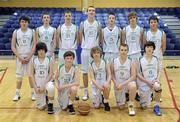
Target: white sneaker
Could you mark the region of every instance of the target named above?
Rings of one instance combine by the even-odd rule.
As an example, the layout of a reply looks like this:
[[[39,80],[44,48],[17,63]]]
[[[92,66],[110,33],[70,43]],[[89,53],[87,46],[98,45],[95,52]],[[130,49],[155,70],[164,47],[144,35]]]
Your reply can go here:
[[[13,101],[17,101],[20,100],[20,95],[16,93],[15,97],[14,95]]]
[[[129,105],[128,107],[129,111],[129,115],[132,116],[136,115],[135,114],[135,111],[133,105]]]
[[[35,95],[34,92],[32,92],[32,96],[31,97],[32,101],[33,101],[37,100],[35,99]]]
[[[87,101],[89,97],[88,93],[89,92],[85,90],[84,92],[84,96],[82,98],[83,101]]]

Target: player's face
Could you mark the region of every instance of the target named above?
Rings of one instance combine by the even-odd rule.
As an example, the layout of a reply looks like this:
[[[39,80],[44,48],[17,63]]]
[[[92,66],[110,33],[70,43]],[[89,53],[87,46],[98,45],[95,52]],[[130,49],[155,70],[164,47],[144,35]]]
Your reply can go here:
[[[136,24],[137,23],[137,19],[136,16],[133,16],[129,17],[129,23],[132,24]]]
[[[29,21],[21,20],[20,23],[20,25],[22,29],[26,29],[27,28],[29,23],[27,22]]]
[[[73,56],[69,56],[65,57],[64,61],[65,59],[65,65],[69,66],[73,64],[74,59]]]
[[[154,50],[153,51],[153,46],[148,46],[145,48],[146,54],[151,55],[152,55]]]
[[[89,7],[87,13],[88,16],[90,17],[94,17],[95,15],[95,8],[91,7]]]
[[[121,46],[120,49],[120,56],[127,56],[128,51],[127,47],[123,46]]]
[[[150,20],[150,28],[154,30],[157,29],[158,25],[158,24],[157,20]]]
[[[49,24],[50,20],[50,16],[48,15],[43,15],[43,23],[45,24]]]
[[[45,56],[45,50],[41,49],[39,50],[38,51],[38,57],[40,58],[44,58]]]
[[[108,20],[109,24],[115,24],[115,16],[113,15],[109,15]]]
[[[64,17],[65,21],[71,21],[72,17],[71,13],[65,13]]]
[[[100,51],[96,51],[93,53],[93,57],[94,59],[98,59],[102,56],[99,55],[101,55]]]

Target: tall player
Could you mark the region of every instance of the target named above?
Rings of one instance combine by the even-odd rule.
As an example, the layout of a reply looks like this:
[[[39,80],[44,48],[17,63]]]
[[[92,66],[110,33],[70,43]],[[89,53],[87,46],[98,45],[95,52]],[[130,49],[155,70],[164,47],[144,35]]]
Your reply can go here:
[[[128,14],[128,17],[129,25],[124,28],[122,34],[122,42],[127,44],[129,48],[128,56],[134,61],[137,63],[139,59],[141,56],[141,47],[143,44],[143,29],[139,26],[137,24],[137,14],[134,12],[132,12]]]
[[[144,34],[145,36],[144,40],[146,44],[147,41],[151,41],[154,42],[156,47],[154,51],[153,55],[157,57],[159,61],[160,71],[161,73],[163,69],[163,55],[166,49],[166,36],[165,32],[158,29],[158,24],[159,20],[158,20],[157,16],[151,16],[149,19],[150,30],[149,30]]]
[[[120,108],[118,109],[123,109],[125,106],[126,99],[125,94],[127,91],[129,94],[129,101],[128,105],[129,113],[130,116],[134,116],[135,114],[134,105],[134,101],[136,93],[136,81],[135,83],[136,77],[136,66],[134,62],[132,62],[132,60],[128,58],[128,45],[126,44],[121,44],[120,47],[119,51],[120,53],[118,58],[114,59],[111,66],[112,72],[112,77],[114,84],[114,89],[117,105]]]
[[[93,6],[89,6],[87,10],[87,20],[86,20],[80,24],[80,38],[82,51],[81,54],[81,68],[83,75],[83,81],[85,89],[84,90],[84,95],[82,99],[85,100],[87,100],[89,96],[88,95],[88,74],[87,76],[88,71],[88,67],[91,59],[90,52],[91,48],[99,45],[99,41],[101,36],[101,27],[100,23],[95,20],[95,8]]]
[[[46,101],[48,104],[48,114],[52,114],[54,113],[53,108],[54,93],[55,93],[54,87],[54,83],[52,79],[53,75],[53,63],[52,59],[47,56],[46,57],[47,48],[46,44],[42,42],[40,42],[36,45],[36,49],[37,57],[34,57],[31,64],[31,77],[32,79],[35,92],[36,102],[37,108],[40,110],[44,110],[46,107]]]
[[[57,44],[59,47],[59,58],[60,64],[63,64],[64,63],[64,59],[63,56],[66,51],[70,51],[74,52],[75,56],[74,63],[77,64],[76,53],[77,46],[78,34],[78,27],[71,22],[72,18],[72,13],[70,11],[66,11],[64,14],[64,18],[65,22],[64,24],[58,27],[57,32]]]
[[[103,29],[102,34],[103,45],[104,59],[108,61],[112,61],[113,58],[117,58],[119,53],[119,49],[121,38],[121,29],[119,28],[115,25],[116,17],[114,13],[109,13],[108,16],[108,26]]]
[[[102,51],[100,47],[93,47],[91,50],[91,56],[93,59],[89,66],[89,72],[90,80],[92,80],[92,91],[93,103],[95,108],[99,108],[101,103],[105,104],[104,105],[104,110],[106,111],[110,111],[109,100],[110,86],[111,80],[111,76],[110,67],[109,63],[106,63],[106,61],[102,59]],[[103,99],[102,97],[102,93],[104,97]]]
[[[29,17],[25,16],[21,16],[19,19],[20,28],[14,31],[12,37],[11,48],[13,52],[16,56],[17,57],[16,62],[16,76],[17,80],[16,85],[16,94],[13,99],[13,101],[18,101],[20,98],[20,91],[22,83],[22,82],[24,75],[28,75],[29,77],[29,82],[32,89],[32,100],[35,100],[33,89],[33,84],[29,75],[30,61],[33,55],[35,50],[35,46],[36,44],[34,30],[28,28],[29,21],[30,23]]]
[[[78,69],[76,65],[73,64],[75,56],[75,54],[71,51],[68,51],[63,54],[64,59],[64,64],[59,65],[59,66],[56,73],[56,77],[58,93],[58,101],[62,109],[65,110],[67,108],[69,109],[69,113],[71,114],[75,114],[75,111],[73,105],[74,100],[77,93],[77,91],[79,84],[80,79],[80,74]]]
[[[46,55],[53,58],[54,60],[54,52],[56,45],[56,29],[54,27],[50,26],[50,15],[48,13],[44,13],[42,16],[43,25],[37,28],[36,31],[36,40],[39,42],[44,42],[47,46],[48,51],[47,51]]]
[[[145,54],[144,55],[140,60],[139,65],[140,69],[140,73],[138,74],[138,78],[141,80],[136,83],[138,83],[138,87],[140,95],[140,104],[142,108],[143,109],[144,109],[150,105],[151,101],[151,93],[154,92],[155,94],[155,100],[156,102],[154,108],[154,112],[157,116],[161,116],[162,114],[160,110],[160,99],[162,90],[161,87],[159,77],[160,74],[158,58],[154,56],[153,55],[154,49],[155,51],[155,46],[154,42],[150,42],[150,41],[146,43],[144,47]]]

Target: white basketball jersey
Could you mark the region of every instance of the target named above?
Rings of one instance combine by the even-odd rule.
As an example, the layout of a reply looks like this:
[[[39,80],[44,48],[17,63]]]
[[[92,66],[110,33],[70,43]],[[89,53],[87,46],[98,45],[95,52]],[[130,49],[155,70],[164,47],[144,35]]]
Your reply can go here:
[[[141,52],[141,48],[140,45],[141,47],[140,40],[141,32],[141,28],[137,25],[135,29],[133,30],[130,26],[129,24],[128,26],[124,28],[124,30],[126,34],[126,39],[125,43],[129,46],[129,50],[128,55],[135,54],[136,53],[140,53]]]
[[[59,44],[60,49],[70,50],[72,49],[76,49],[77,47],[77,39],[78,27],[76,25],[72,24],[70,25],[72,26],[68,27],[64,24],[63,24],[60,29],[61,35],[60,34],[61,39],[60,46]]]
[[[73,64],[68,72],[66,72],[65,67],[65,65],[63,64],[59,66],[59,76],[58,80],[61,86],[63,84],[64,85],[65,84],[69,84],[75,82],[75,78],[74,80],[75,77],[75,74],[76,66],[74,65]]]
[[[98,68],[97,66],[94,61],[94,60],[90,63],[90,67],[92,68],[94,75],[95,80],[102,85],[107,81],[107,73],[105,72],[107,72],[106,68],[106,64],[105,60],[101,60],[101,62]]]
[[[44,87],[45,83],[45,80],[48,78],[50,65],[50,58],[46,56],[43,62],[40,62],[38,57],[35,57],[33,60],[33,64],[35,71],[35,79],[37,86],[42,87]]]
[[[99,37],[100,23],[95,20],[94,21],[91,25],[87,20],[82,23],[83,29],[83,35],[81,47],[84,49],[91,49],[92,47],[99,46]]]
[[[118,84],[124,82],[124,81],[129,79],[131,76],[131,69],[132,63],[131,59],[127,58],[125,62],[123,63],[125,64],[121,64],[119,58],[119,57],[113,60],[113,65],[115,76],[115,78],[118,83]]]
[[[150,81],[154,81],[153,80],[157,79],[158,73],[158,61],[157,57],[153,56],[151,60],[151,61],[148,62],[146,58],[143,56],[140,60],[140,69],[142,76],[146,79]],[[142,87],[142,85],[146,85],[146,84],[142,82],[141,85]]]
[[[30,53],[31,52],[33,44],[33,35],[34,31],[31,29],[29,28],[28,27],[26,32],[22,32],[22,31],[21,29],[15,30],[16,32],[16,48],[19,54],[23,56],[27,56],[29,52]]]
[[[164,32],[159,30],[159,28],[155,34],[154,34],[150,31],[151,30],[147,31],[146,35],[146,39],[147,41],[151,41],[154,42],[156,47],[153,54],[154,55],[158,57],[162,55],[162,49],[161,51],[162,41],[162,37]]]
[[[107,27],[103,29],[103,35],[104,39],[103,44],[103,52],[110,52],[117,53],[119,52],[120,38],[121,38],[119,34],[120,34],[121,30],[121,29],[116,26],[115,26],[112,31]]]
[[[37,41],[42,42],[44,42],[46,44],[48,51],[50,51],[54,48],[52,48],[54,44],[53,45],[53,41],[55,29],[54,27],[48,26],[47,28],[43,26],[41,26],[37,28],[38,36],[39,36],[39,40]]]

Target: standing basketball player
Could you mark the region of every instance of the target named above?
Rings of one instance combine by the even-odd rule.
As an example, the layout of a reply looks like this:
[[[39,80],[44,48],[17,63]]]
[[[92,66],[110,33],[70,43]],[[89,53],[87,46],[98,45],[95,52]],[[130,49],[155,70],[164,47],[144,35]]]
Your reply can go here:
[[[128,53],[128,45],[126,44],[121,44],[119,51],[120,53],[118,58],[114,59],[111,66],[112,70],[112,77],[114,84],[114,89],[117,105],[120,108],[118,109],[122,109],[125,107],[125,103],[126,99],[125,94],[127,91],[129,94],[129,101],[128,105],[129,113],[130,116],[134,116],[135,114],[134,105],[134,101],[136,93],[136,81],[135,83],[136,77],[136,67],[135,63],[133,63],[131,59],[129,59],[127,55]]]
[[[93,6],[89,6],[87,10],[87,20],[86,20],[80,24],[80,37],[82,50],[81,55],[81,68],[83,75],[83,81],[85,89],[84,90],[84,95],[82,99],[85,100],[87,100],[89,98],[88,93],[88,77],[87,72],[88,74],[88,68],[90,61],[91,60],[92,60],[90,56],[90,52],[91,48],[99,45],[99,41],[101,36],[101,27],[100,23],[95,20],[95,8]]]
[[[154,111],[154,112],[157,116],[161,116],[162,114],[160,110],[160,99],[162,90],[161,87],[159,77],[160,73],[159,69],[158,58],[154,56],[153,57],[153,53],[156,47],[155,46],[154,42],[150,42],[150,41],[146,43],[144,47],[145,54],[144,55],[140,60],[139,65],[140,69],[140,73],[138,74],[138,78],[141,80],[136,83],[138,83],[138,87],[140,95],[140,104],[143,110],[144,109],[149,105],[150,105],[151,101],[151,93],[154,92],[156,104],[155,102]]]
[[[148,30],[145,34],[145,44],[148,41],[150,41],[154,42],[156,47],[154,51],[153,55],[157,57],[159,61],[160,69],[159,69],[161,73],[163,69],[163,55],[166,49],[166,36],[165,32],[158,29],[158,24],[159,20],[158,20],[157,16],[152,16],[149,18],[150,30]]]
[[[54,91],[55,93],[54,87],[54,83],[52,79],[53,75],[53,61],[47,55],[46,57],[47,48],[46,44],[42,42],[40,42],[36,45],[36,49],[37,57],[34,57],[31,64],[31,77],[32,79],[35,92],[36,102],[37,108],[40,110],[44,110],[46,107],[46,102],[48,102],[48,114],[50,114],[54,113],[53,109]],[[47,99],[48,101],[45,100]]]
[[[92,81],[92,91],[93,103],[95,108],[99,108],[101,103],[105,104],[104,105],[104,110],[106,111],[110,111],[110,107],[108,102],[109,98],[110,89],[111,77],[110,66],[106,61],[102,59],[102,51],[100,47],[93,47],[91,50],[91,56],[93,59],[89,66],[89,74],[90,78]],[[102,95],[101,93],[103,93],[103,96]],[[104,95],[104,98],[101,97],[103,97]]]
[[[76,25],[72,24],[71,19],[72,21],[72,13],[70,11],[66,11],[64,14],[65,23],[62,25],[58,27],[57,32],[57,40],[58,44],[57,44],[59,47],[59,58],[60,64],[63,64],[64,63],[64,59],[63,56],[66,51],[70,51],[74,52],[75,56],[74,63],[77,64],[76,53],[77,46],[78,34],[78,27]]]
[[[20,98],[20,91],[22,83],[22,82],[24,75],[28,75],[29,77],[29,82],[32,89],[32,100],[35,100],[33,86],[31,79],[29,75],[30,75],[29,71],[30,65],[30,61],[33,55],[35,50],[35,46],[36,44],[34,30],[28,28],[29,21],[30,23],[29,17],[25,16],[21,16],[19,19],[20,28],[14,31],[12,37],[11,48],[13,52],[16,56],[17,57],[16,62],[16,76],[17,80],[16,85],[16,94],[13,99],[13,101],[18,101]]]
[[[102,32],[103,48],[103,52],[105,53],[104,55],[104,59],[107,61],[111,61],[115,58],[117,58],[119,53],[119,49],[121,38],[121,29],[116,26],[115,23],[116,17],[114,13],[109,13],[108,18],[108,26],[104,28]]]
[[[79,87],[80,74],[76,65],[73,64],[75,56],[75,54],[71,51],[68,51],[63,54],[64,59],[65,63],[60,65],[59,66],[56,73],[56,79],[58,86],[57,85],[58,93],[58,101],[60,105],[60,106],[64,111],[67,107],[69,109],[69,113],[71,114],[75,114],[75,111],[73,105],[74,100],[77,93],[78,85]]]
[[[54,27],[50,26],[50,15],[48,13],[44,13],[42,16],[43,25],[37,28],[36,31],[36,40],[39,42],[44,42],[47,46],[48,51],[47,51],[46,55],[54,59],[54,52],[56,45],[56,29]]]
[[[139,59],[141,56],[141,46],[143,43],[143,29],[137,25],[137,14],[134,12],[132,12],[128,14],[128,17],[129,25],[124,28],[122,34],[122,42],[127,44],[129,48],[128,56],[134,61],[137,63]]]

